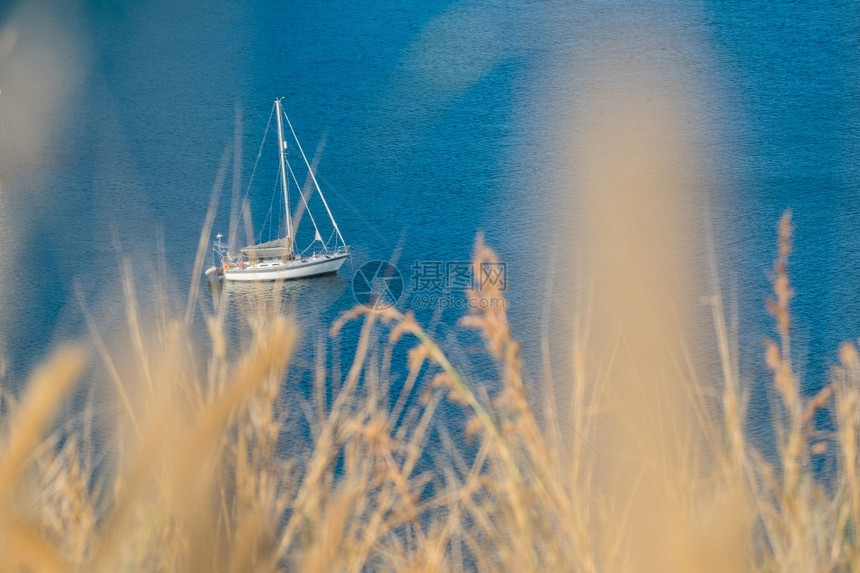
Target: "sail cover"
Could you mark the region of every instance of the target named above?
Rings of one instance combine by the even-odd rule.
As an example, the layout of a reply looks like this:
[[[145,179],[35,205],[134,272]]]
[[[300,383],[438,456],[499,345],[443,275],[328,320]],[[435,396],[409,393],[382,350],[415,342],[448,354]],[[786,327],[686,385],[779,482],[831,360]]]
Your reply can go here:
[[[245,255],[251,258],[278,258],[290,256],[289,238],[282,238],[242,248],[241,252]]]

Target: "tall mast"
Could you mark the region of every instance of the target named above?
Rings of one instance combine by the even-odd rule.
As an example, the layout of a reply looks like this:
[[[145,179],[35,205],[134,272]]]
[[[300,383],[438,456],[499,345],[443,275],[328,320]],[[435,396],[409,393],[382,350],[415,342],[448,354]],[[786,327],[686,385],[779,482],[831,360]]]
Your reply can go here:
[[[285,164],[285,153],[286,143],[283,136],[282,117],[283,113],[281,105],[280,99],[276,99],[275,103],[276,107],[279,148],[279,159],[281,179],[285,205],[285,215],[287,230],[287,241],[290,257],[292,256],[293,248],[293,234],[288,193],[288,185]]]

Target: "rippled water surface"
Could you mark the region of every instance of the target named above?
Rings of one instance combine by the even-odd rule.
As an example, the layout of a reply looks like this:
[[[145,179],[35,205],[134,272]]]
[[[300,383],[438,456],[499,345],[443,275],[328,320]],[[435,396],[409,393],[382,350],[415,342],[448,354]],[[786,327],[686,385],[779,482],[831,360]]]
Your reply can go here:
[[[230,190],[248,178],[273,98],[279,95],[309,151],[324,142],[319,171],[341,228],[355,255],[338,275],[295,288],[291,300],[312,341],[317,328],[353,305],[351,271],[365,261],[395,257],[407,280],[416,261],[467,261],[479,230],[507,264],[512,321],[529,357],[536,358],[548,268],[571,266],[577,244],[553,244],[553,237],[577,227],[577,211],[559,206],[578,136],[570,126],[585,78],[603,58],[607,38],[620,34],[643,38],[680,85],[695,112],[690,127],[703,158],[695,168],[709,198],[708,211],[725,288],[738,301],[740,364],[751,387],[752,417],[766,418],[761,342],[773,332],[764,305],[778,217],[792,208],[797,230],[791,272],[795,287],[796,355],[809,391],[822,384],[840,339],[860,336],[857,287],[860,282],[860,120],[860,12],[850,2],[533,2],[464,1],[187,3],[33,2],[24,0],[0,6],[0,210],[2,319],[11,371],[21,373],[41,358],[52,340],[82,331],[77,294],[109,316],[121,306],[117,242],[133,264],[140,291],[158,274],[179,294],[187,291],[201,228],[222,161],[226,166],[215,230],[228,230]],[[461,313],[449,309],[440,314],[437,328],[444,339]],[[252,214],[261,219],[271,202],[268,192],[251,196]],[[565,289],[555,284],[552,296],[565,297]]]

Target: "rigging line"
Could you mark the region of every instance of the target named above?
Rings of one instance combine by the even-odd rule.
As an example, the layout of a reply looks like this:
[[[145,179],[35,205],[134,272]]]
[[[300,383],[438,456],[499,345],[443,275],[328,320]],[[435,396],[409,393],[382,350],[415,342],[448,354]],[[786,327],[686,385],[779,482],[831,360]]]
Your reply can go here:
[[[301,257],[304,257],[307,252],[313,247],[313,243],[310,243],[301,253]],[[316,254],[316,252],[313,253]]]
[[[301,198],[305,206],[305,210],[308,214],[312,222],[312,224],[315,230],[315,241],[317,236],[319,236],[319,230],[311,211],[307,201],[301,188],[298,183],[297,179],[293,170],[289,162],[286,162],[287,167],[292,178],[295,183]],[[297,235],[298,224],[300,221],[296,221],[296,227],[294,230],[294,235]]]
[[[310,211],[309,202],[313,197],[314,189],[310,175],[309,173],[305,178],[305,182],[303,186],[299,186],[295,174],[293,179],[297,187],[303,195],[304,202],[298,206],[293,216],[292,222],[294,228],[298,228],[301,222],[305,209],[312,216]],[[316,169],[319,163],[321,154],[325,144],[325,136],[322,141],[318,144],[316,152],[313,161],[313,168]]]
[[[280,195],[277,192],[278,181],[277,176],[274,185],[274,189],[271,195],[270,202],[267,214],[264,220],[266,222],[259,230],[254,240],[257,243],[262,242],[262,237],[267,226],[269,233],[269,239],[271,239],[272,227],[272,216],[274,199],[276,195]],[[278,176],[280,173],[280,168],[278,168]]]
[[[268,229],[268,240],[272,239],[271,238],[272,218],[273,204],[273,200],[270,200],[270,204],[263,223],[261,227],[257,237],[254,242],[256,244],[263,242],[263,233],[265,229]]]
[[[313,170],[310,165],[289,119],[286,113],[284,111],[284,118],[285,118],[298,147],[302,157],[308,169],[315,186],[321,198],[334,227],[335,231],[343,244],[346,244],[340,232],[337,224],[330,210],[323,193],[320,188]]]
[[[271,120],[274,113],[275,106],[273,105],[267,123],[263,138],[259,147],[257,156],[255,160],[253,169],[247,185],[245,191],[240,207],[240,212],[244,209],[254,178],[268,135],[271,124]],[[231,230],[231,237],[234,230]],[[238,217],[237,219],[236,225],[238,225]]]
[[[366,219],[362,215],[346,198],[337,191],[335,187],[330,184],[322,175],[320,177],[326,185],[328,189],[334,193],[365,225],[368,228],[389,247],[392,247],[391,243]]]

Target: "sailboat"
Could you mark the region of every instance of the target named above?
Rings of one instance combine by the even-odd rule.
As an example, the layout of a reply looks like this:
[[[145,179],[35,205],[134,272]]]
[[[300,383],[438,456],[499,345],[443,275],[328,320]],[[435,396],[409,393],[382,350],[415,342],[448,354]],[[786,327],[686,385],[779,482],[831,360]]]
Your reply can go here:
[[[273,111],[277,118],[279,179],[284,202],[285,236],[244,247],[235,252],[222,242],[222,235],[218,234],[213,245],[213,265],[204,272],[210,278],[231,281],[264,281],[296,279],[336,272],[349,256],[349,248],[346,244],[317,180],[313,169],[309,163],[291,123],[283,109],[280,98],[275,100]],[[320,198],[334,230],[328,240],[324,241],[293,170],[287,158],[287,142],[284,136],[284,122],[288,127],[315,189]],[[294,181],[303,207],[306,211],[314,228],[314,240],[303,250],[297,250],[290,204],[288,177]]]

